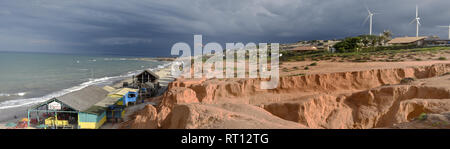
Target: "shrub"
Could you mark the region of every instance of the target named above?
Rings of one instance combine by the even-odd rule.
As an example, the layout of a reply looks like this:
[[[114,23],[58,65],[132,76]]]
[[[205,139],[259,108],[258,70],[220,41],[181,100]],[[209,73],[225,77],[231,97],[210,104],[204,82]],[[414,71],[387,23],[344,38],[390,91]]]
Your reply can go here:
[[[299,74],[295,74],[290,76],[304,76],[306,74],[301,73]]]
[[[401,80],[400,83],[401,84],[409,84],[413,82],[414,81],[416,80],[413,78],[405,78]]]
[[[447,58],[445,57],[439,57],[438,60],[447,60]]]
[[[346,38],[345,40],[334,45],[334,49],[335,48],[337,52],[341,53],[348,52],[354,52],[360,47],[359,43],[361,43],[361,38],[359,37],[352,37],[350,38]]]
[[[308,66],[317,66],[317,62],[313,62],[315,63],[312,63]]]
[[[426,113],[421,113],[417,119],[422,121],[427,119],[427,117],[428,117]]]

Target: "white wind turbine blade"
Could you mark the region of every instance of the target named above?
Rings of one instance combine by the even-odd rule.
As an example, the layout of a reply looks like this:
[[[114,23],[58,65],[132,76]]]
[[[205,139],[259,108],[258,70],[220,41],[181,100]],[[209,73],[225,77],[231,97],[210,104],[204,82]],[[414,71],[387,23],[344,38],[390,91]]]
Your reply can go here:
[[[413,19],[409,24],[410,24],[414,23],[417,19]]]
[[[365,25],[370,17],[370,15],[368,15],[365,20],[364,19],[363,25]]]
[[[418,5],[416,5],[416,18],[420,17],[418,15]]]
[[[369,14],[371,14],[371,13],[370,9],[366,6],[365,7]]]

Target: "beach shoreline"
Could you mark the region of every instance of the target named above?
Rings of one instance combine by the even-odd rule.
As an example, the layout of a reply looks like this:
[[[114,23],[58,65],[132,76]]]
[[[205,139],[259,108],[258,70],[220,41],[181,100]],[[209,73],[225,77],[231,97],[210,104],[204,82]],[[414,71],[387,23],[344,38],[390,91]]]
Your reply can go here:
[[[3,109],[0,109],[0,129],[7,129],[6,124],[9,123],[16,123],[20,120],[27,117],[27,109],[37,104],[31,104],[22,106]],[[160,60],[158,61],[163,61],[167,62],[167,63],[160,65],[154,68],[146,68],[148,69],[152,69],[155,73],[159,75],[161,79],[160,84],[162,88],[167,87],[167,84],[174,80],[170,77],[170,60]],[[132,78],[133,77],[126,77],[122,79],[114,82],[113,83],[109,85],[115,88],[119,88],[123,86],[123,82],[130,82],[131,84]],[[139,58],[139,60],[146,61],[153,61],[156,59],[152,58]]]

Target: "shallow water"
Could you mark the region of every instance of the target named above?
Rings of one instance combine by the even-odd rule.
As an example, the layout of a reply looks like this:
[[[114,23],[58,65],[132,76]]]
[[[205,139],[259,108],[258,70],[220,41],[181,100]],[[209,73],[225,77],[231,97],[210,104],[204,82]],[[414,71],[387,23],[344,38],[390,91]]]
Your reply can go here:
[[[0,52],[0,109],[15,107],[38,102],[74,91],[78,90],[90,85],[102,85],[111,84],[116,81],[129,77],[144,69],[155,68],[167,62],[149,61],[145,61],[135,60],[131,57],[107,56],[94,56],[78,55],[58,54],[36,53],[22,53]]]

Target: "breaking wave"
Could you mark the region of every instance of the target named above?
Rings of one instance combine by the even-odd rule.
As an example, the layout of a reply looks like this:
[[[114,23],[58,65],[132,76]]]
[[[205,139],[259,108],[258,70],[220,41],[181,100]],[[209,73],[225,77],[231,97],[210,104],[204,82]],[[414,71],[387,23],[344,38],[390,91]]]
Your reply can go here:
[[[22,92],[18,93],[11,94],[5,93],[0,93],[0,97],[4,97],[17,96],[24,96],[28,93],[24,92]]]
[[[52,98],[58,97],[72,92],[77,91],[89,86],[94,85],[111,84],[115,81],[116,81],[130,77],[137,74],[143,70],[137,70],[135,71],[131,71],[123,75],[116,76],[110,77],[106,77],[93,79],[89,79],[89,81],[80,84],[76,86],[51,93],[42,97],[29,98],[25,99],[18,99],[5,101],[0,103],[0,109],[5,109],[18,107],[25,106],[42,102]],[[159,65],[155,68],[150,68],[147,70],[156,71],[166,67],[172,64],[170,63],[167,63]],[[11,94],[6,94],[0,93],[0,96],[9,96],[13,95],[22,96],[26,95],[26,91],[21,93]]]

